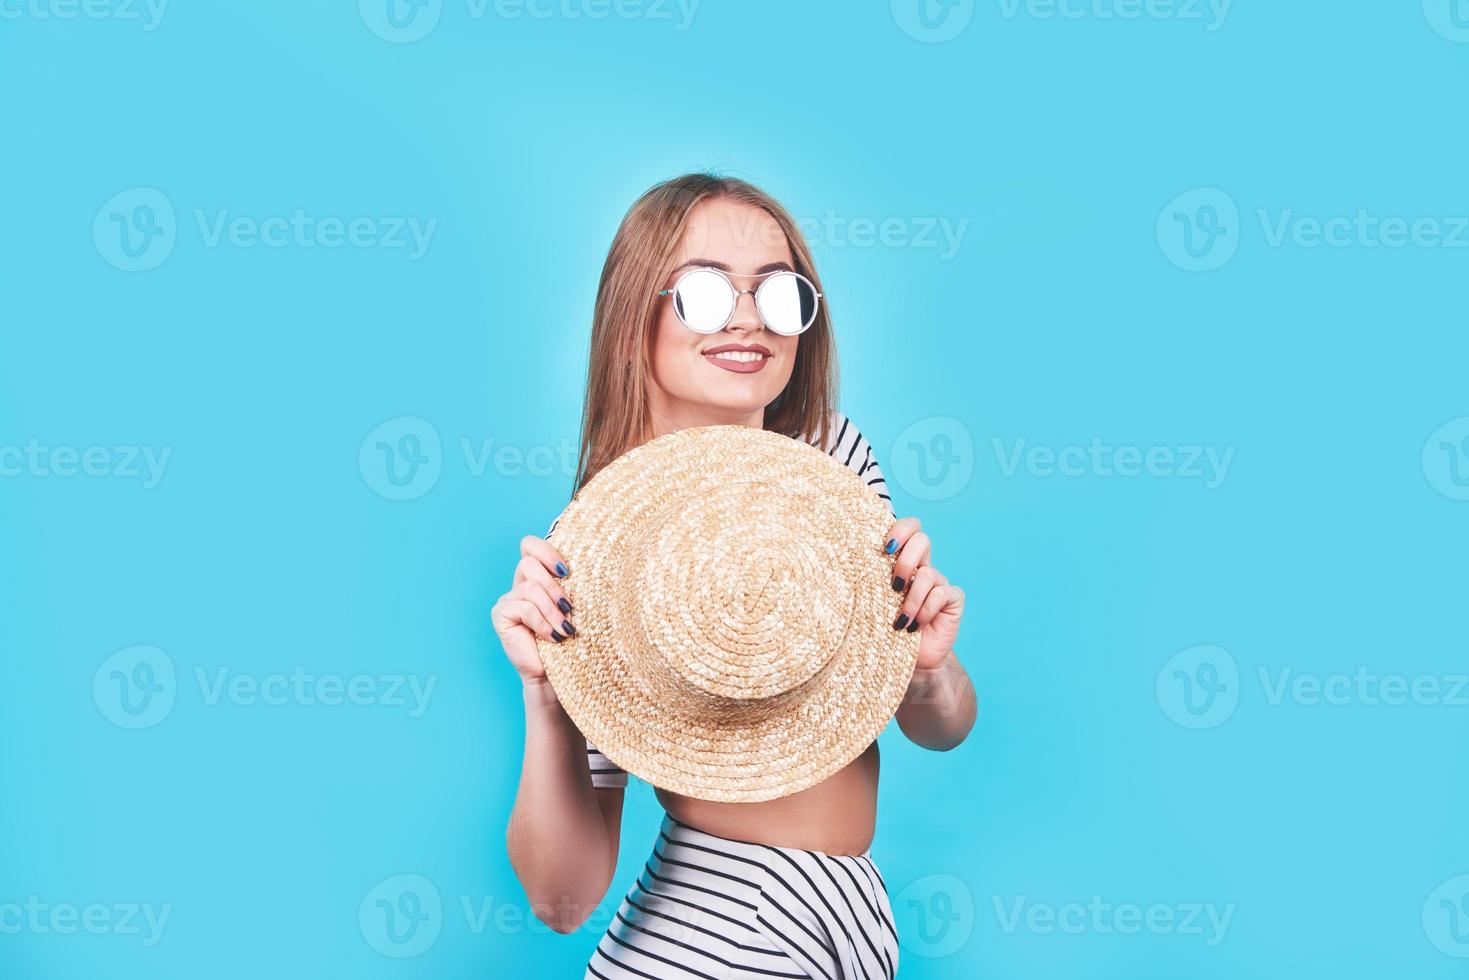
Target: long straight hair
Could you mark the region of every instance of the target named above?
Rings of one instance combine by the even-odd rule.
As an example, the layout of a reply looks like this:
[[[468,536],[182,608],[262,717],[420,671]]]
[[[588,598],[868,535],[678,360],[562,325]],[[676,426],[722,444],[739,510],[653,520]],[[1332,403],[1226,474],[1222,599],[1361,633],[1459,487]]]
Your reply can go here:
[[[762,209],[781,227],[794,259],[796,271],[806,277],[824,294],[807,242],[789,213],[767,193],[744,180],[694,172],[659,183],[643,194],[626,214],[612,242],[601,275],[594,310],[578,464],[573,494],[610,462],[653,436],[648,380],[658,291],[673,265],[692,210],[705,200],[724,199]],[[828,306],[823,297],[812,325],[800,335],[792,374],[785,388],[764,410],[762,427],[821,446],[827,442],[830,416],[836,402],[836,359]]]

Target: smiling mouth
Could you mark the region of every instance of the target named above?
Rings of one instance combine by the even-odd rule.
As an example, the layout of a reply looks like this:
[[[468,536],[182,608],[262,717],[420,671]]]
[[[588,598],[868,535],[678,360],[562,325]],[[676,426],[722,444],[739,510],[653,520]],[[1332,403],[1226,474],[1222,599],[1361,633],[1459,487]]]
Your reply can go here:
[[[745,349],[729,345],[722,345],[702,352],[701,355],[714,365],[728,372],[749,374],[759,372],[774,355],[763,346],[755,345]]]
[[[741,363],[751,363],[765,360],[769,356],[756,351],[723,351],[706,355],[710,358]]]

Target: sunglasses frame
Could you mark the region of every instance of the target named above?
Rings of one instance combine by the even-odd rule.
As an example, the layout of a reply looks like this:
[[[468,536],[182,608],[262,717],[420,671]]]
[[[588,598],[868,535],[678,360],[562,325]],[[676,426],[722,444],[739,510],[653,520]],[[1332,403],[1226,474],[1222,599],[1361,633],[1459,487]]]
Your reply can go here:
[[[685,278],[698,272],[711,272],[723,279],[729,287],[733,297],[729,313],[720,325],[710,330],[699,330],[688,323],[675,305],[675,313],[683,324],[693,332],[707,335],[719,332],[731,321],[738,307],[739,297],[747,293],[754,295],[757,313],[767,329],[781,336],[798,336],[808,330],[817,317],[823,295],[807,277],[793,270],[779,269],[757,274],[738,274],[745,278],[762,278],[762,282],[753,289],[740,289],[735,286],[728,272],[709,266],[694,266],[682,273],[671,288],[658,291],[656,295],[661,297],[674,295]],[[773,277],[781,275],[793,276],[806,284],[811,290],[816,300],[811,319],[793,334],[776,329],[766,316],[760,303],[760,293]]]

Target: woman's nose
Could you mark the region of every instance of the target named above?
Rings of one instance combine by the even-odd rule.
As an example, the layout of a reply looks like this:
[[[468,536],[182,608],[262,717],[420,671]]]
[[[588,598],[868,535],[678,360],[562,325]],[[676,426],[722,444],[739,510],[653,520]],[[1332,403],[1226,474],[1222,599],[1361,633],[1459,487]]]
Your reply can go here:
[[[736,305],[735,310],[726,329],[756,332],[764,330],[764,324],[757,307],[753,291],[746,290],[739,293],[736,298]]]

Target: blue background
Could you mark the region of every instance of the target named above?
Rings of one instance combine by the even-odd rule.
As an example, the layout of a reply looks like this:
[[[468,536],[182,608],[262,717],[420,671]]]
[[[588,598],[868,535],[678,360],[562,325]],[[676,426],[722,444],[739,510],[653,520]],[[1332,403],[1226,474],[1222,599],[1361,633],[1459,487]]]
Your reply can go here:
[[[7,978],[578,976],[607,916],[566,938],[529,924],[502,845],[522,741],[520,690],[487,621],[524,533],[542,533],[569,495],[569,470],[532,475],[508,456],[477,471],[463,451],[575,444],[595,280],[618,219],[643,188],[685,169],[714,168],[759,181],[811,225],[841,350],[842,404],[876,446],[901,514],[918,514],[935,540],[936,563],[971,596],[958,651],[981,694],[979,725],[954,753],[924,753],[888,730],[875,852],[902,922],[902,977],[1450,977],[1467,970],[1465,704],[1273,701],[1259,674],[1452,676],[1469,670],[1464,615],[1469,406],[1465,247],[1381,247],[1355,230],[1342,248],[1271,242],[1280,216],[1435,218],[1452,237],[1464,196],[1469,38],[1442,4],[1234,3],[1226,18],[1108,17],[1110,0],[1071,4],[1079,19],[993,0],[954,7],[934,43],[909,5],[703,1],[683,31],[675,8],[632,7],[641,16],[510,18],[447,0],[429,34],[396,42],[375,2],[171,3],[153,31],[120,16],[61,18],[67,0],[7,0],[0,26],[0,378],[0,546],[0,974]],[[196,217],[289,215],[436,221],[428,249],[210,244]],[[262,680],[300,668],[313,676],[434,679],[429,707],[211,699],[195,673]],[[1109,447],[1233,450],[1225,479],[1005,466],[1017,442],[1057,451],[1096,440]],[[1233,908],[1223,937],[1174,928],[1123,934],[1090,917],[1078,933],[1008,920],[1016,902],[1058,910],[1092,902]],[[104,660],[142,644],[176,670],[157,724],[127,729]],[[422,875],[442,903],[411,950],[384,938],[371,897],[401,874]],[[127,272],[111,215],[143,221],[134,188],[154,188],[176,212],[153,269]],[[438,435],[411,500],[394,496],[369,433]],[[610,910],[646,856],[659,812],[649,787],[633,784]],[[31,896],[48,907],[106,905],[104,935],[17,923]],[[99,476],[16,462],[27,443],[106,450]],[[1169,663],[1181,651],[1194,681],[1226,678],[1213,715],[1199,715]],[[171,910],[156,944],[119,926],[127,902]],[[161,480],[148,487],[113,446],[171,452]],[[926,246],[922,229],[934,218],[966,226],[957,252]],[[947,484],[919,469],[914,444],[948,454]],[[850,224],[890,220],[889,243],[866,242]],[[499,916],[477,929],[461,902]]]

